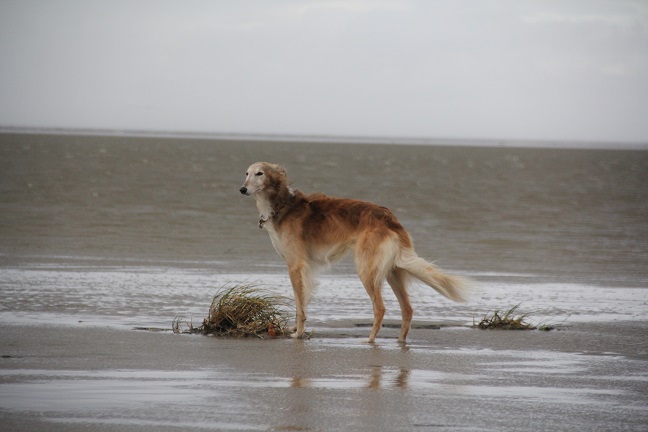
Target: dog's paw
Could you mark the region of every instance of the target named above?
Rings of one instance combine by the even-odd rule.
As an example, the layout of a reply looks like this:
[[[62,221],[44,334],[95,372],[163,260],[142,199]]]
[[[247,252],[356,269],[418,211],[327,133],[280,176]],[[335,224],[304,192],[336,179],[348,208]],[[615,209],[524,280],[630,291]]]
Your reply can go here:
[[[304,335],[302,334],[300,334],[295,331],[296,332],[291,333],[290,336],[291,338],[296,339],[303,339]]]
[[[375,339],[373,338],[368,338],[363,340],[364,343],[374,344],[375,343]]]

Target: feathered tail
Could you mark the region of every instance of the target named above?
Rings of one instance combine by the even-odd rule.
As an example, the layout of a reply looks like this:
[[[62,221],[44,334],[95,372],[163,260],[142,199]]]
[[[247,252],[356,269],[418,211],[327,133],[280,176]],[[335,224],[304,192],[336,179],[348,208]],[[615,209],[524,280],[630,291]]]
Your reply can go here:
[[[439,268],[420,257],[411,249],[404,249],[396,260],[395,265],[405,270],[412,276],[433,288],[442,295],[451,300],[458,302],[463,302],[467,300],[471,290],[468,280],[461,277],[449,275],[442,272]]]

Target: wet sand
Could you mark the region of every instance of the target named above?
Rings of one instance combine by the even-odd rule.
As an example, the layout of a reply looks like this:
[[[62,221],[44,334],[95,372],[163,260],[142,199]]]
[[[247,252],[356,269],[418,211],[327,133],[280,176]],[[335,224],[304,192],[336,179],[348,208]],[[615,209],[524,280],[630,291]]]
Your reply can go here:
[[[362,343],[367,328],[346,326],[318,327],[311,340],[226,339],[136,330],[124,330],[87,326],[0,326],[3,341],[0,356],[0,429],[8,431],[39,430],[49,431],[230,430],[535,430],[646,430],[648,423],[648,325],[644,322],[576,323],[551,332],[480,331],[464,327],[443,327],[439,329],[412,329],[410,342],[403,347],[396,342],[397,329],[384,328],[376,344]]]

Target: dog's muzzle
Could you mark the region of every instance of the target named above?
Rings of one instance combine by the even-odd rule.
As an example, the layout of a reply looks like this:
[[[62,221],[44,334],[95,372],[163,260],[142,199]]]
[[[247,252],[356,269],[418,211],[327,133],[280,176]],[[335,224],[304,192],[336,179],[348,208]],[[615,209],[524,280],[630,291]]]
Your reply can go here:
[[[239,189],[240,193],[246,195],[247,193],[247,188],[243,186],[244,187],[242,187]]]

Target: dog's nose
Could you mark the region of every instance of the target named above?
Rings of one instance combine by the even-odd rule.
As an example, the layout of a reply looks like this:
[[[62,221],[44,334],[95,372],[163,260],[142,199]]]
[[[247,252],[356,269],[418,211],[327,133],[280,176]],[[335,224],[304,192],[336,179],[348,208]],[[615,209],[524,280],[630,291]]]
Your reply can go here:
[[[247,188],[243,186],[243,187],[240,188],[240,193],[242,194],[246,194],[247,192]]]

